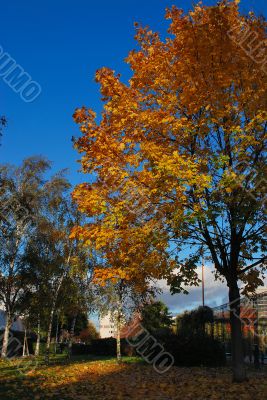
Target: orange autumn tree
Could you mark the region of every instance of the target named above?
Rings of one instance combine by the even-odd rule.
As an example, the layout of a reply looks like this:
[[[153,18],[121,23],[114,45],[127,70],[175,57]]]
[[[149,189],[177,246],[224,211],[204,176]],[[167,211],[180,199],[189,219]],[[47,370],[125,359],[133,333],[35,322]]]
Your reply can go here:
[[[166,271],[172,267],[172,263],[168,261],[168,257],[167,252],[155,250],[151,243],[151,238],[146,234],[146,243],[144,240],[144,234],[136,227],[131,232],[131,238],[124,236],[122,241],[119,237],[123,232],[111,227],[108,214],[104,214],[101,219],[82,227],[78,227],[73,230],[72,237],[78,237],[85,245],[95,249],[97,254],[93,277],[94,295],[96,299],[96,308],[100,314],[109,312],[115,325],[116,337],[116,350],[118,363],[121,361],[121,344],[120,331],[128,317],[130,321],[136,311],[139,311],[141,307],[154,297],[157,292],[156,288],[152,286],[153,279],[166,275]],[[78,196],[77,200],[81,209],[89,215],[93,215],[90,207],[85,209],[83,207]],[[76,198],[76,191],[73,196]]]
[[[251,13],[247,18],[239,13],[238,2],[223,1],[213,7],[197,6],[187,15],[175,7],[167,11],[166,17],[171,20],[168,37],[163,41],[157,33],[137,25],[136,38],[140,49],[130,52],[127,60],[133,72],[129,83],[123,83],[113,70],[104,67],[96,73],[96,81],[100,83],[104,106],[99,124],[94,112],[83,107],[75,111],[74,119],[80,126],[82,135],[76,142],[76,147],[82,155],[81,163],[83,171],[93,173],[97,180],[92,184],[83,184],[76,187],[74,197],[82,211],[94,218],[88,226],[77,228],[80,238],[108,252],[114,245],[125,264],[121,271],[144,276],[148,274],[159,276],[167,275],[173,292],[180,290],[183,284],[196,284],[198,280],[196,272],[197,263],[203,251],[208,252],[215,268],[216,276],[224,279],[229,289],[233,371],[234,380],[240,382],[246,379],[243,361],[242,336],[240,316],[240,282],[246,292],[254,292],[258,285],[263,284],[262,275],[265,270],[266,242],[263,235],[266,218],[264,211],[265,187],[264,183],[266,144],[266,47],[265,21]],[[253,51],[256,44],[261,53]]]

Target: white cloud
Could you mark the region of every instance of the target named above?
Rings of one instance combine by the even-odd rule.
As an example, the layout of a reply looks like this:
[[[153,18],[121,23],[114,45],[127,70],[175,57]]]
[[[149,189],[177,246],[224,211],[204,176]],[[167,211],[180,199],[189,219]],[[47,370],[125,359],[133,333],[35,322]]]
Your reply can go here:
[[[182,294],[177,294],[171,295],[168,287],[166,281],[160,281],[158,286],[162,289],[162,293],[158,298],[163,301],[170,309],[171,313],[176,314],[180,313],[186,310],[192,309],[202,305],[202,288],[201,284],[197,287],[188,287],[187,289],[189,293],[188,295]],[[222,304],[227,302],[228,296],[228,292],[226,282],[222,282],[215,280],[214,275],[211,270],[213,270],[211,266],[205,266],[205,304],[211,307],[215,307]],[[201,266],[197,270],[200,280],[201,278]]]
[[[188,287],[186,288],[189,293],[188,295],[182,294],[177,294],[171,295],[169,288],[166,281],[159,281],[159,286],[162,290],[162,294],[158,296],[160,300],[164,302],[168,307],[171,313],[176,314],[180,313],[184,311],[196,308],[202,304],[202,287],[201,282],[199,287]],[[206,265],[204,269],[205,273],[205,303],[207,306],[214,307],[224,304],[228,302],[228,288],[226,282],[222,282],[218,280],[215,280],[213,272],[214,268],[210,265]],[[201,267],[197,267],[197,272],[199,276],[199,279],[201,279]],[[267,287],[267,277],[264,279],[265,287]]]

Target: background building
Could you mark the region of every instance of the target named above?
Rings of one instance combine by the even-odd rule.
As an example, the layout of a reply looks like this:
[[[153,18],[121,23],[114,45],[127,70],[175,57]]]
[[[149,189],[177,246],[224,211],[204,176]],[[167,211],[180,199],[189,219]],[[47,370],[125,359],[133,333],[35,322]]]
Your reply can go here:
[[[111,337],[116,338],[117,332],[115,324],[112,320],[111,315],[110,313],[106,315],[101,317],[99,317],[99,330],[100,338],[107,338]],[[127,323],[122,324],[120,332],[120,337],[123,338],[131,337],[138,333],[139,330],[140,332],[141,322],[141,318],[139,314],[135,313],[132,317],[130,321]]]
[[[15,331],[22,332],[24,331],[24,327],[22,319],[18,317],[13,323],[11,327],[11,330]],[[0,331],[2,331],[5,329],[6,323],[6,314],[4,310],[0,308]]]
[[[99,317],[99,330],[100,338],[103,338],[116,337],[116,332],[115,325],[111,318],[111,314],[109,312],[108,314],[100,316]]]

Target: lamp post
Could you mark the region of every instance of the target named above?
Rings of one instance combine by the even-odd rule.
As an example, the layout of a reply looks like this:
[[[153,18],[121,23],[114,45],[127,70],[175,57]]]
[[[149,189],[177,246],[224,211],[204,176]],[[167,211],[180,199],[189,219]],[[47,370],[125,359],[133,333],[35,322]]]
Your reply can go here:
[[[202,255],[202,304],[204,308],[205,305],[205,284],[204,269],[204,255]]]

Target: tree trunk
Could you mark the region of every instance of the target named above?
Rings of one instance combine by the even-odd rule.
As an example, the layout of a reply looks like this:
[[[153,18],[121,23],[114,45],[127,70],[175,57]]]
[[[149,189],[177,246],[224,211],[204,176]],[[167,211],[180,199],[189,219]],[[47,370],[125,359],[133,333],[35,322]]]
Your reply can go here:
[[[117,360],[119,364],[121,361],[121,340],[120,336],[121,322],[121,316],[120,311],[117,316],[117,327],[116,344],[116,348]]]
[[[46,349],[45,354],[45,362],[48,366],[49,362],[50,350],[51,336],[53,320],[54,315],[56,308],[56,303],[60,289],[64,279],[65,273],[65,271],[64,271],[59,280],[54,296],[51,308],[50,317],[47,335]],[[68,262],[69,264],[69,259]]]
[[[35,356],[39,356],[40,346],[40,315],[38,314],[37,330],[37,338],[35,350]]]
[[[58,335],[59,321],[58,314],[57,313],[57,317],[56,330],[56,334],[55,341],[54,352],[56,356],[57,350],[58,339]]]
[[[22,355],[24,358],[27,352],[26,350],[27,344],[26,346],[27,340],[27,332],[25,327],[24,334],[24,338],[23,349],[23,353]]]
[[[77,316],[78,315],[75,315],[72,320],[70,331],[69,343],[68,344],[68,356],[70,359],[72,352],[72,345],[74,334],[75,327]]]
[[[233,380],[235,382],[244,382],[246,379],[246,374],[244,360],[244,353],[242,339],[242,328],[240,316],[240,294],[237,282],[235,282],[227,286],[229,286],[230,315],[231,334],[232,356]]]
[[[8,349],[9,337],[10,329],[12,325],[12,318],[10,313],[8,311],[6,314],[6,323],[5,327],[3,340],[1,352],[1,356],[2,358],[6,358],[8,355]]]
[[[50,315],[49,326],[48,324],[47,339],[46,343],[45,358],[45,362],[47,365],[49,364],[50,350],[51,336],[53,320],[54,313],[54,309],[52,308]]]

